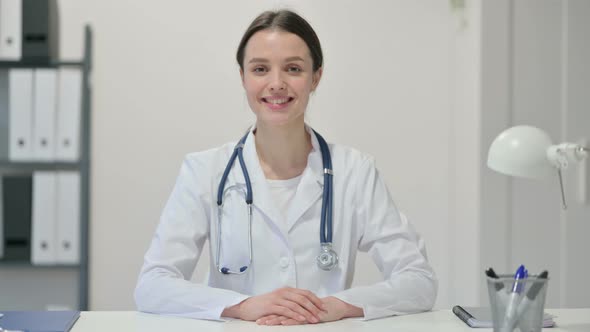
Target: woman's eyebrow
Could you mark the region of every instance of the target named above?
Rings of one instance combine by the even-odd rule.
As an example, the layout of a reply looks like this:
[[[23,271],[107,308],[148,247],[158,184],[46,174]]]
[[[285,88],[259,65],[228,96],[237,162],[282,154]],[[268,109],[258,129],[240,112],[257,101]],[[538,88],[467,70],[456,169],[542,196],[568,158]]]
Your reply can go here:
[[[299,56],[291,56],[293,57],[286,58],[285,61],[286,62],[299,61],[304,62],[304,59]]]
[[[265,63],[269,62],[269,60],[264,58],[253,58],[247,63],[252,63],[261,62]]]

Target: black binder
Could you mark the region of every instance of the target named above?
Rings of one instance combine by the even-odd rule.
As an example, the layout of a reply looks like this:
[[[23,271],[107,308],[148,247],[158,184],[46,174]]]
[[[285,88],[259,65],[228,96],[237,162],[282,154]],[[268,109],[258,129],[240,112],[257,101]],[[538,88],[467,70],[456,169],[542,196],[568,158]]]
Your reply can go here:
[[[9,261],[30,261],[31,253],[32,186],[32,177],[30,174],[12,175],[4,174],[2,177],[2,188],[1,193],[2,203],[2,213],[0,225],[3,225],[3,231],[4,237],[2,244],[4,247],[2,260]]]

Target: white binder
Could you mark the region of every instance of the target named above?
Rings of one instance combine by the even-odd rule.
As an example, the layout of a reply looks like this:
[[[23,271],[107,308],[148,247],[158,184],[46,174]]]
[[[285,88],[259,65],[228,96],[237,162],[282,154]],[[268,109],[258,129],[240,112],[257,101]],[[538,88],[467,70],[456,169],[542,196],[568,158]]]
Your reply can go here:
[[[22,0],[0,0],[0,61],[17,61],[21,59],[22,53]]]
[[[35,69],[33,75],[34,84],[33,89],[33,154],[34,160],[47,161],[51,161],[55,160],[56,110],[56,93],[57,73],[56,69],[45,68],[43,69]]]
[[[58,96],[57,119],[57,146],[56,155],[58,160],[63,161],[78,161],[79,157],[80,141],[81,109],[82,101],[81,97],[82,81],[82,71],[78,68],[60,68],[58,75]]]
[[[13,161],[28,161],[32,160],[32,118],[33,82],[33,71],[30,69],[10,69],[9,74],[9,124],[10,128],[9,139],[9,159]]]
[[[47,171],[38,171],[33,174],[32,214],[31,247],[31,262],[35,265],[50,265],[56,263],[56,193],[57,177],[55,172]]]
[[[0,68],[0,160],[8,160],[9,156],[9,134],[10,130],[9,117],[9,70]]]
[[[57,175],[57,243],[57,262],[61,264],[78,264],[80,260],[80,173],[75,171],[60,171]]]

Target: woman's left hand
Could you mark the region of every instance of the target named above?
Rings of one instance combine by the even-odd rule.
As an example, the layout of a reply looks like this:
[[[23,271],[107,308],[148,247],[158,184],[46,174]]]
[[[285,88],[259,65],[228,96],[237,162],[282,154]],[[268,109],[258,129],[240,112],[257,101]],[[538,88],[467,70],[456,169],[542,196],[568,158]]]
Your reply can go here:
[[[335,297],[330,296],[321,299],[326,308],[325,312],[320,312],[319,317],[320,315],[321,322],[328,322],[350,317],[359,317],[363,316],[363,312],[362,308],[357,307],[343,301]],[[294,325],[307,324],[311,322],[302,322],[287,317],[276,315],[270,315],[257,319],[256,323],[260,325]]]

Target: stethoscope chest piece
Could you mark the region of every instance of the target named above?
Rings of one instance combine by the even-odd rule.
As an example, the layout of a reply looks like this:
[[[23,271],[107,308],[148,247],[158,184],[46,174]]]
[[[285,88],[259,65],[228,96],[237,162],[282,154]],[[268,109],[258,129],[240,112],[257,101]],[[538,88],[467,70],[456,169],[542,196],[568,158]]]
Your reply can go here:
[[[338,263],[338,256],[332,248],[332,243],[322,243],[321,245],[320,254],[316,257],[317,263],[319,268],[323,270],[328,271],[332,270]]]

